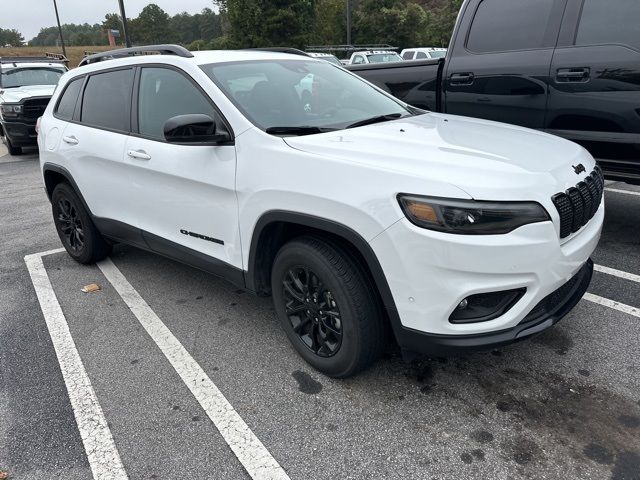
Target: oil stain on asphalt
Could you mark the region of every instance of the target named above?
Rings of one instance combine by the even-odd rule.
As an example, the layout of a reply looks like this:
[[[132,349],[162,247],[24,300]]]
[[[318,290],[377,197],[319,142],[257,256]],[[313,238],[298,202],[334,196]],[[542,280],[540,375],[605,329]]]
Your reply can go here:
[[[322,384],[311,377],[308,373],[298,370],[297,370],[292,373],[293,378],[297,381],[299,391],[306,394],[318,394],[322,389]]]
[[[524,477],[532,476],[538,467],[546,462],[557,461],[558,450],[567,451],[567,461],[604,466],[610,469],[612,480],[640,480],[640,409],[637,401],[627,399],[602,387],[591,384],[584,374],[570,380],[556,373],[529,369],[503,368],[494,362],[502,362],[502,358],[491,360],[496,355],[478,354],[468,358],[460,357],[443,364],[434,359],[417,362],[403,369],[408,380],[417,384],[421,392],[425,394],[425,387],[433,401],[446,400],[449,405],[474,417],[496,415],[503,418],[502,425],[514,425],[517,435],[494,445],[498,454],[518,465]],[[573,344],[559,330],[538,341],[564,356]],[[495,433],[484,430],[474,430],[467,435],[477,446],[493,444]],[[471,464],[481,456],[465,450],[460,456],[463,463]],[[544,448],[535,441],[539,438],[545,438]],[[545,451],[549,452],[554,458],[547,458]],[[467,409],[462,410],[459,403]]]

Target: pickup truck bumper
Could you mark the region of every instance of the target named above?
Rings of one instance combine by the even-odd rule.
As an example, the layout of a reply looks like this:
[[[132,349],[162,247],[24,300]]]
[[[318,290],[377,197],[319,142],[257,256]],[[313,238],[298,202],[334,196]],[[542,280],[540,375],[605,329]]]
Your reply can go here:
[[[2,122],[2,129],[6,138],[8,138],[12,145],[16,147],[29,146],[33,146],[37,145],[37,134],[35,130],[36,124],[17,121],[5,121]]]

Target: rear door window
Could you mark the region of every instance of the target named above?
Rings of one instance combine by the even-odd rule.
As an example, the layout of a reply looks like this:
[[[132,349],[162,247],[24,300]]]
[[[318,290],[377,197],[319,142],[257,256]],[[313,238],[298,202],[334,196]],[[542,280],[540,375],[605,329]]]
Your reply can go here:
[[[85,78],[79,78],[71,81],[67,85],[59,100],[55,113],[57,117],[63,120],[72,120],[77,101],[84,79]]]
[[[418,52],[416,56],[416,59],[425,59],[429,58],[427,54],[423,52]]]
[[[90,75],[84,90],[81,113],[81,122],[91,126],[126,132],[130,131],[130,119],[131,93],[133,86],[133,69],[123,69]]]
[[[414,52],[412,51],[407,51],[409,52],[404,52],[402,56],[404,60],[412,60],[414,55]]]
[[[585,0],[576,37],[576,45],[587,45],[620,44],[640,49],[640,3],[636,0],[617,0],[613,2],[598,0]]]
[[[550,21],[553,8],[556,0],[510,0],[506,2],[502,0],[483,0],[478,7],[469,32],[467,47],[472,52],[483,53],[533,49],[544,47],[545,34]]]

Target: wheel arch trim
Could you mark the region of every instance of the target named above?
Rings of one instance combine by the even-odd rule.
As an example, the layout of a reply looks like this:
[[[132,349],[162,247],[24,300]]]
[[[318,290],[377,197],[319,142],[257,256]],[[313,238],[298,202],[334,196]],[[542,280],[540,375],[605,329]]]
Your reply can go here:
[[[358,232],[347,226],[331,220],[303,213],[283,210],[271,210],[262,214],[257,221],[253,230],[251,238],[245,282],[249,290],[256,291],[257,287],[256,282],[257,252],[263,231],[272,223],[287,223],[311,228],[332,234],[348,242],[357,250],[364,260],[379,293],[397,339],[399,339],[402,326],[393,296],[381,265],[375,253],[370,245]]]

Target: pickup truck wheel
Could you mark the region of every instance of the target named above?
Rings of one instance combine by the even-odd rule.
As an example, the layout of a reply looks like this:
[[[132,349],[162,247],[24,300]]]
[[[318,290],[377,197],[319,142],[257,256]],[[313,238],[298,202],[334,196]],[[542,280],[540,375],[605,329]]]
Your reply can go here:
[[[21,155],[23,152],[22,147],[17,147],[12,144],[7,136],[3,136],[4,143],[6,144],[7,148],[9,154],[13,156]]]
[[[54,222],[61,241],[70,256],[80,263],[85,264],[90,264],[103,259],[108,256],[111,251],[111,247],[103,238],[93,223],[79,198],[71,186],[66,183],[60,183],[54,189],[51,199]]]
[[[272,291],[276,312],[286,333],[294,347],[303,358],[316,369],[332,377],[343,378],[350,376],[365,368],[379,356],[384,346],[384,325],[377,301],[361,266],[336,244],[313,237],[302,237],[284,245],[276,256],[272,271]]]

